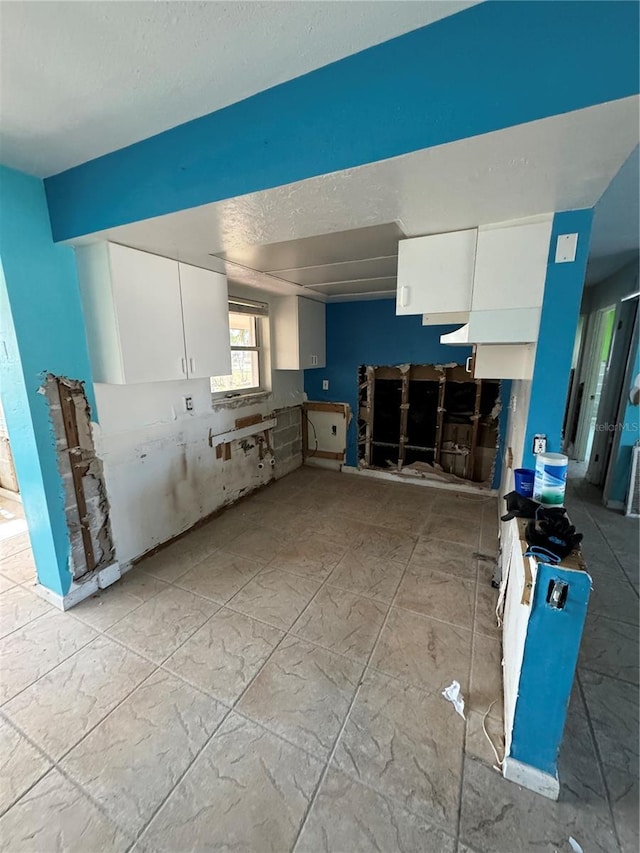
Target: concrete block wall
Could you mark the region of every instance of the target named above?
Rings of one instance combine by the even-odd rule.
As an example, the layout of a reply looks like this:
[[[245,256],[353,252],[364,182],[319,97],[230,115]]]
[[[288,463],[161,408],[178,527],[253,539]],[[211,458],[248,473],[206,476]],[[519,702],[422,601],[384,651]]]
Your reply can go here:
[[[299,405],[276,410],[277,425],[272,432],[274,457],[276,461],[275,470],[275,478],[279,479],[302,465],[302,409]]]

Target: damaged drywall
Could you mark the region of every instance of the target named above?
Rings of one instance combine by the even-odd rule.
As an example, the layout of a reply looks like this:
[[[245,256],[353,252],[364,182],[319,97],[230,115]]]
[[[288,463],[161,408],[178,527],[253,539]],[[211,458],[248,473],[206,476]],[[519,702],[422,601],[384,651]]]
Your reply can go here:
[[[91,413],[82,382],[48,373],[40,390],[48,402],[58,464],[63,486],[65,511],[70,543],[69,567],[74,580],[80,580],[92,572],[111,565],[115,560],[114,546],[110,523],[110,511],[104,478],[103,466],[95,451],[91,423]]]
[[[499,445],[498,419],[500,412],[500,382],[496,380],[475,380],[462,365],[450,364],[418,365],[403,364],[398,366],[361,366],[359,373],[359,409],[358,442],[360,467],[372,467],[447,482],[473,482],[488,485],[492,482]]]

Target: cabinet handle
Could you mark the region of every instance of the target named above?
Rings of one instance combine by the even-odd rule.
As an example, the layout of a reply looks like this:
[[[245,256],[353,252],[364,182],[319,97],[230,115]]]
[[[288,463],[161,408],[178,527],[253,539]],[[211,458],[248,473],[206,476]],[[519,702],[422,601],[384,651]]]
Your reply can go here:
[[[182,372],[185,376],[186,374],[186,360],[183,356],[181,359]]]
[[[400,307],[406,307],[409,305],[410,297],[410,288],[407,286],[400,286]]]
[[[465,366],[466,372],[471,373],[472,371],[472,367],[473,355],[468,357],[467,357]]]
[[[195,373],[195,362],[194,360],[191,356],[189,359],[189,365],[190,373],[193,374]]]

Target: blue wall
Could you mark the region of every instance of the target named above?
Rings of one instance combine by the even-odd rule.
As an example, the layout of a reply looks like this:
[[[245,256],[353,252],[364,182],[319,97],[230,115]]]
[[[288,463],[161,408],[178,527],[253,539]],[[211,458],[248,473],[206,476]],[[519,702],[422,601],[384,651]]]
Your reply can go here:
[[[309,399],[316,401],[348,402],[354,416],[348,430],[347,464],[355,467],[357,460],[358,369],[362,365],[399,365],[405,363],[421,364],[456,363],[463,364],[472,351],[470,347],[456,347],[440,344],[440,336],[454,330],[458,326],[422,326],[422,316],[395,316],[395,299],[369,301],[329,303],[326,308],[326,331],[327,351],[326,368],[306,370],[304,386]],[[503,383],[502,400],[508,400],[510,383]],[[322,391],[322,382],[329,379],[329,391]],[[506,411],[501,418],[501,433],[506,423]]]
[[[527,630],[512,736],[511,757],[555,776],[557,771],[557,760],[565,723],[591,587],[591,577],[585,572],[570,571],[539,563],[533,602]],[[569,588],[565,608],[561,610],[552,609],[546,601],[550,581],[555,579],[569,583]]]
[[[561,432],[567,397],[569,379],[576,331],[580,312],[589,247],[593,209],[555,213],[553,223],[539,334],[537,345],[522,465],[527,468],[535,468],[535,458],[532,452],[533,436],[538,433],[547,435],[547,451],[562,452]],[[576,260],[571,263],[555,263],[555,250],[558,234],[579,233]]]
[[[65,594],[71,583],[68,562],[70,546],[64,510],[64,498],[47,401],[38,391],[47,372],[84,381],[89,404],[94,407],[93,389],[73,251],[70,247],[56,246],[52,240],[43,184],[40,180],[0,166],[0,258],[3,272],[0,293],[0,332],[7,348],[7,358],[0,361],[0,389],[40,583],[59,594]]]
[[[633,95],[638,92],[638,4],[631,2],[486,2],[283,84],[228,107],[62,173],[45,181],[55,240],[60,240],[348,168]]]
[[[632,448],[635,443],[640,440],[640,406],[631,404],[629,395],[634,381],[640,374],[640,351],[638,347],[638,332],[637,327],[632,345],[635,350],[635,359],[629,387],[623,388],[623,400],[627,401],[621,424],[620,439],[611,488],[608,497],[609,501],[625,501],[627,493],[631,468]]]

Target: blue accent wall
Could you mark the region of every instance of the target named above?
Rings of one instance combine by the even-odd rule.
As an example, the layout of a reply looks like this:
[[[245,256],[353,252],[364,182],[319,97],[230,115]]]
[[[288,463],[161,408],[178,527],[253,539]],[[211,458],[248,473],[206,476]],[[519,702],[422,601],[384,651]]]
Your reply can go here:
[[[613,480],[608,498],[612,501],[626,501],[631,467],[633,445],[640,440],[640,405],[631,403],[630,394],[634,380],[640,375],[640,351],[638,347],[638,331],[637,326],[632,344],[632,352],[635,351],[635,359],[629,387],[623,388],[623,400],[627,401],[621,425],[620,440],[614,469]]]
[[[585,572],[571,571],[539,563],[538,572],[525,644],[512,736],[511,757],[555,776],[557,771],[557,760],[565,723],[591,587],[591,577]],[[563,610],[552,609],[546,602],[550,581],[555,579],[565,581],[569,586],[566,604]]]
[[[566,404],[574,343],[580,312],[589,248],[593,209],[556,213],[553,220],[552,231],[539,334],[537,343],[522,467],[535,468],[535,457],[532,452],[533,436],[538,433],[547,435],[547,451],[562,452],[561,432]],[[578,233],[577,258],[571,263],[555,263],[555,249],[558,235]]]
[[[347,464],[353,466],[357,464],[358,371],[361,365],[379,365],[464,363],[472,351],[470,347],[457,347],[440,344],[440,336],[454,330],[458,326],[422,326],[422,316],[395,316],[395,299],[326,304],[326,368],[311,369],[304,371],[304,389],[310,401],[349,402],[353,417],[348,429]],[[502,401],[509,401],[510,383],[502,383]],[[506,422],[506,411],[501,417],[500,430],[503,441]],[[329,380],[329,391],[322,390],[322,381]],[[500,453],[495,467],[499,467]]]
[[[0,360],[0,385],[4,410],[40,583],[63,596],[72,582],[68,567],[70,545],[64,509],[64,494],[56,457],[54,437],[46,398],[38,392],[46,372],[83,381],[90,405],[95,408],[91,375],[73,249],[53,244],[42,180],[0,166],[0,257],[2,268],[0,295],[0,333],[6,347],[6,358]]]
[[[631,2],[559,2],[485,2],[155,136],[47,179],[45,183],[55,240],[60,240],[388,158],[633,95],[638,93],[638,4]]]

